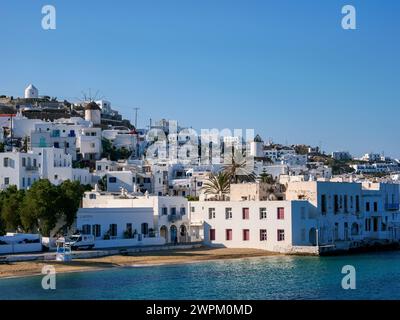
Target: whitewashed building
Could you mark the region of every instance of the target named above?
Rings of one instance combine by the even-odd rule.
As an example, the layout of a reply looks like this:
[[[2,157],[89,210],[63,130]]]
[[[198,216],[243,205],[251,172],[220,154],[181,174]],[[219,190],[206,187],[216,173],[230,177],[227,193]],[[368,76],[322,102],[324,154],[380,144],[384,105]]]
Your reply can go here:
[[[159,240],[149,241],[152,245],[154,241],[159,242],[161,238],[163,243],[183,243],[192,241],[189,232],[189,225],[188,203],[186,199],[182,197],[162,197],[145,195],[138,193],[128,193],[125,189],[119,193],[108,193],[96,191],[86,192],[83,199],[82,208],[78,210],[77,219],[77,229],[86,234],[94,234],[97,240],[104,240],[109,237],[113,240],[136,239],[154,238]]]

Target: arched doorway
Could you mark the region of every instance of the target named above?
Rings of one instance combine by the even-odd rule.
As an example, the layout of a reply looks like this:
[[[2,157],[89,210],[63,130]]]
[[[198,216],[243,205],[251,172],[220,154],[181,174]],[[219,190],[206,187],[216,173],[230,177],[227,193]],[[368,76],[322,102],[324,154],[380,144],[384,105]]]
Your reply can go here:
[[[186,226],[182,224],[180,227],[179,231],[179,235],[180,241],[178,242],[188,242],[187,235],[187,230]]]
[[[317,241],[316,228],[311,228],[309,232],[309,242],[314,246],[318,245],[317,244]]]
[[[167,244],[168,240],[168,228],[166,226],[162,226],[160,229],[160,236],[164,238]]]
[[[177,243],[178,241],[177,227],[174,225],[173,224],[170,228],[170,241],[173,243]]]

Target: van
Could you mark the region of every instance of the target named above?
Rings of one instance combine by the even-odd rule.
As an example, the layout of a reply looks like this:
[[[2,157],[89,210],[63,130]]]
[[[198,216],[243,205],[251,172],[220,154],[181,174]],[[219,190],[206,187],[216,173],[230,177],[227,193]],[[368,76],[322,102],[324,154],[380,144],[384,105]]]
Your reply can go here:
[[[93,248],[95,244],[95,240],[93,235],[86,235],[76,234],[78,235],[73,235],[69,237],[69,241],[68,243],[70,246],[72,250],[76,250],[85,248],[88,249],[93,249]]]

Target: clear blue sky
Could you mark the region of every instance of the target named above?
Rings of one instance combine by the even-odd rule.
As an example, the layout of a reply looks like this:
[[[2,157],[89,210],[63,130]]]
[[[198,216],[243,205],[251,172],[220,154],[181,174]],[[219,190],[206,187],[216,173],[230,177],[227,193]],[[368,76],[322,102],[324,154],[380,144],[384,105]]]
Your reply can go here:
[[[21,96],[27,84],[34,83],[42,94],[70,99],[81,96],[81,91],[98,90],[129,119],[133,118],[133,107],[140,106],[139,125],[146,126],[149,119],[170,118],[195,128],[253,128],[264,138],[272,138],[277,142],[320,144],[327,152],[339,149],[349,150],[355,155],[372,151],[400,157],[400,0],[320,0],[240,1],[236,0],[82,1],[41,1],[3,0],[0,4],[0,94]],[[45,31],[41,29],[41,7],[51,3],[57,8],[57,31]],[[341,7],[346,4],[353,4],[357,10],[357,30],[346,31],[341,28]]]

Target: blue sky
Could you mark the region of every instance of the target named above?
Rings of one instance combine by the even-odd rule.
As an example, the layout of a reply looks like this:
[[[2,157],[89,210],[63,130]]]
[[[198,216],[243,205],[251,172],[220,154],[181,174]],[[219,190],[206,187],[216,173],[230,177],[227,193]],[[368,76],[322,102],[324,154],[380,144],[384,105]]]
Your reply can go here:
[[[34,83],[42,94],[73,100],[81,95],[81,91],[99,91],[129,119],[133,118],[133,107],[139,106],[139,124],[143,127],[152,119],[166,118],[178,120],[181,124],[201,128],[254,128],[264,139],[273,138],[275,142],[302,143],[322,146],[326,151],[349,150],[355,155],[373,151],[400,157],[400,89],[400,1],[392,0],[323,0],[290,0],[270,1],[240,0],[78,1],[44,1],[2,0],[0,6],[0,94],[21,96],[27,84]],[[55,5],[57,12],[57,30],[45,32],[41,27],[41,7],[47,4]],[[341,25],[341,7],[347,4],[353,4],[357,11],[357,30],[342,30]]]

